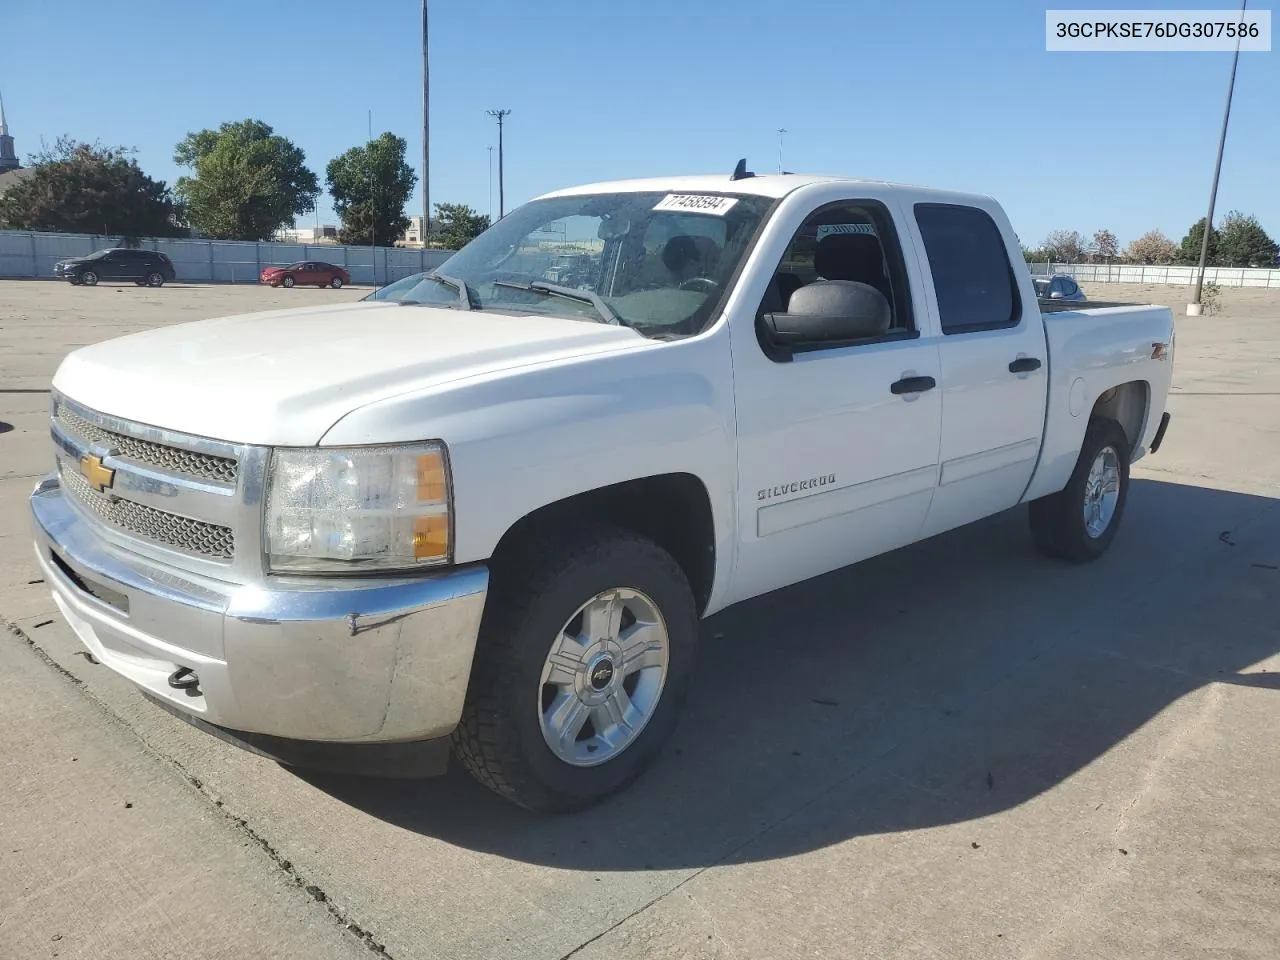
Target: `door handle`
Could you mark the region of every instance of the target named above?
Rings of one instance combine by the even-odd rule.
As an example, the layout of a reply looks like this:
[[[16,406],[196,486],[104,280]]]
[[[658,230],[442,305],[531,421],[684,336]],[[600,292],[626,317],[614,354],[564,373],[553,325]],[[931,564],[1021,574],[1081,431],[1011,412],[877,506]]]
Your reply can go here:
[[[1041,368],[1041,360],[1033,357],[1020,357],[1009,363],[1008,368],[1011,373],[1027,373]]]
[[[924,392],[936,388],[936,380],[930,376],[915,376],[903,378],[893,383],[890,388],[893,395],[900,395]]]

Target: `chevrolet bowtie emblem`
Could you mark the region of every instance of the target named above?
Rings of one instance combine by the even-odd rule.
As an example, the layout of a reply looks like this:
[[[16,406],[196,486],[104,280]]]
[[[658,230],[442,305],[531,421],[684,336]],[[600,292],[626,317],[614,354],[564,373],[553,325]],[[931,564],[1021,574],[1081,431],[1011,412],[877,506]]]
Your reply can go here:
[[[115,470],[105,467],[101,458],[91,453],[81,458],[79,465],[80,472],[92,487],[99,492],[104,492],[112,486],[115,474]]]

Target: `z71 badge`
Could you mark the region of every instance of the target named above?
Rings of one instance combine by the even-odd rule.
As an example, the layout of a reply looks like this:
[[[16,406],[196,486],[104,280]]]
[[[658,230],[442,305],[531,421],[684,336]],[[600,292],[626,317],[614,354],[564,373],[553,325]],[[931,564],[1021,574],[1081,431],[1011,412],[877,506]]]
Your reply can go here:
[[[834,484],[836,480],[836,474],[831,474],[783,484],[759,490],[757,496],[758,502],[798,492],[816,489]]]

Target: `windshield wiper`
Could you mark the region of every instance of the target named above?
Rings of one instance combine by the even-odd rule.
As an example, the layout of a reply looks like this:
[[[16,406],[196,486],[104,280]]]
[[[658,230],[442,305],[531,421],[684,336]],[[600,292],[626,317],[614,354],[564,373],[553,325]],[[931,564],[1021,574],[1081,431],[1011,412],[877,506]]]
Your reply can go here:
[[[606,323],[614,325],[622,325],[622,321],[603,299],[593,291],[576,289],[542,281],[534,281],[523,283],[499,280],[493,280],[493,286],[502,287],[546,294],[589,304],[593,306]]]
[[[459,301],[462,309],[469,311],[473,309],[470,297],[470,292],[465,282],[456,278],[436,272],[425,274],[425,279],[435,280],[443,285],[449,286],[458,291]],[[420,301],[413,301],[403,300],[399,302],[406,305],[413,305],[420,304]]]

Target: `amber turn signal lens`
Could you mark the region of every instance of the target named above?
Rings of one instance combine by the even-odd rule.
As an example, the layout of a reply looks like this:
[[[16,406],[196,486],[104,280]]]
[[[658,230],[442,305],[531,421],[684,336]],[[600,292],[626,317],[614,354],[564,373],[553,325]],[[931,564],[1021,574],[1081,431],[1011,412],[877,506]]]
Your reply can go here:
[[[419,456],[417,460],[417,498],[419,502],[442,502],[446,495],[446,482],[444,465],[442,455],[438,452]]]
[[[414,534],[413,543],[415,560],[447,558],[449,546],[449,519],[447,515],[441,514],[416,518],[414,522]]]

